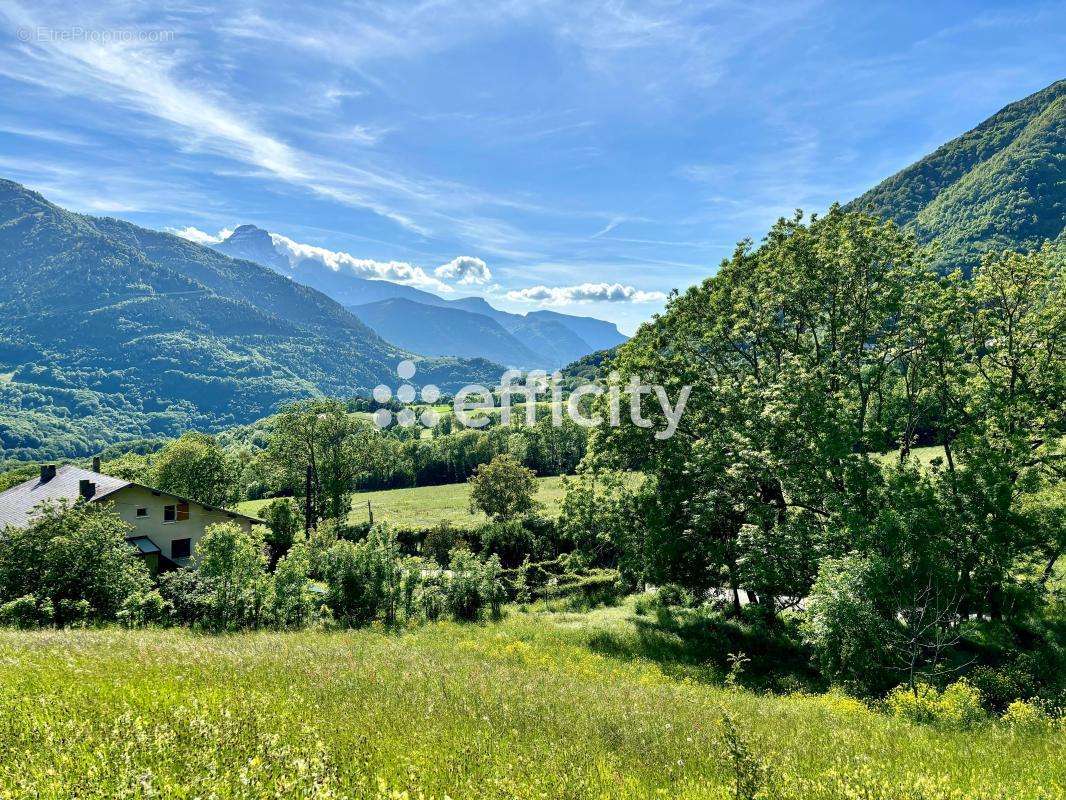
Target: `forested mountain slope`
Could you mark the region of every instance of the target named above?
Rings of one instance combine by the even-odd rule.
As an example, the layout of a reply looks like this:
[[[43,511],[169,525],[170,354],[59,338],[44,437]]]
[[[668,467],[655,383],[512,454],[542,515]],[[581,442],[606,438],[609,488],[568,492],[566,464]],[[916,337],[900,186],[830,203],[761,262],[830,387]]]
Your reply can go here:
[[[0,180],[0,446],[6,455],[32,455],[39,452],[82,454],[115,439],[175,432],[190,426],[213,428],[263,417],[287,400],[319,393],[342,396],[367,393],[377,382],[395,383],[395,364],[408,353],[386,342],[332,299],[253,262],[235,260],[180,238],[113,219],[98,219],[65,211],[16,183]],[[452,361],[423,365],[418,378],[452,388],[499,371],[486,362]]]
[[[1003,249],[1033,249],[1045,240],[1062,240],[1066,229],[1066,80],[1060,80],[1043,90],[1011,104],[970,131],[940,147],[935,152],[889,178],[849,204],[850,208],[867,211],[913,229],[921,242],[937,241],[941,248],[937,262],[944,268],[961,267],[968,275],[985,251]]]

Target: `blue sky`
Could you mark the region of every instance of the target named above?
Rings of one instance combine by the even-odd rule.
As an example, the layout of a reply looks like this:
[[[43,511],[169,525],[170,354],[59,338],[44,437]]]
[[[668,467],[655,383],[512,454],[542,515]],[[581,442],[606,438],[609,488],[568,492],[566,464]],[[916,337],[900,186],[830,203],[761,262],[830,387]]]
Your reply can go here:
[[[246,221],[358,264],[442,291],[483,294],[499,307],[520,311],[543,307],[612,319],[628,332],[661,308],[663,295],[709,275],[742,237],[759,238],[777,216],[849,199],[1010,103],[1066,75],[1066,7],[1061,3],[883,3],[614,2],[350,3],[343,9],[298,3],[17,3],[0,0],[0,175],[27,184],[69,209],[121,217],[154,228],[216,233]],[[487,271],[458,272],[452,262],[461,257],[483,261]]]

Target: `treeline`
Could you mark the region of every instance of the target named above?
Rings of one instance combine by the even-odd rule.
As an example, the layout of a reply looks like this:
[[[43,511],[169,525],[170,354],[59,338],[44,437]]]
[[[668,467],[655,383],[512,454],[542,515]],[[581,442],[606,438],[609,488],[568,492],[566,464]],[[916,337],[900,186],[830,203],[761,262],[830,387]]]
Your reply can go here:
[[[781,220],[758,249],[743,242],[713,278],[672,299],[666,312],[620,349],[611,367],[668,388],[694,387],[678,433],[666,441],[633,426],[595,430],[586,461],[585,499],[573,510],[604,565],[617,565],[634,583],[673,584],[690,605],[719,604],[721,613],[782,632],[809,649],[824,679],[863,694],[878,694],[902,682],[916,698],[922,683],[941,684],[953,676],[969,674],[999,696],[1041,694],[1061,702],[1066,668],[1066,627],[1059,562],[1066,544],[1066,490],[1063,479],[1066,306],[1062,249],[989,255],[970,280],[937,274],[911,236],[889,224],[835,207],[823,218]],[[932,429],[943,454],[926,467],[910,456],[920,431]],[[646,476],[643,487],[628,493],[610,471],[637,468]]]
[[[313,472],[313,504],[320,519],[338,515],[352,492],[465,482],[479,466],[502,454],[510,454],[540,476],[573,474],[586,452],[589,431],[566,418],[562,427],[553,426],[548,413],[539,413],[534,426],[526,425],[524,412],[517,409],[508,427],[500,425],[498,409],[485,428],[467,429],[457,426],[450,415],[444,415],[433,429],[394,426],[382,431],[350,402],[325,399],[294,403],[273,417],[217,435],[191,432],[172,440],[144,440],[103,452],[103,472],[220,506],[253,499],[305,496],[308,468]],[[0,490],[33,476],[38,468],[34,464],[9,465],[10,469],[0,476]]]

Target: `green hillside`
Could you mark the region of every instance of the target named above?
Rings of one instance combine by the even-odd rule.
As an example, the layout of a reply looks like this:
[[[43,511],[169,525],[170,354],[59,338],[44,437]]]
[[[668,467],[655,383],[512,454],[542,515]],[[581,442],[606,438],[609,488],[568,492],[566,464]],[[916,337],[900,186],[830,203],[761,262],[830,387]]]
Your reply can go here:
[[[67,212],[14,182],[0,181],[0,372],[7,377],[0,385],[0,448],[7,457],[83,455],[119,439],[175,433],[190,427],[213,429],[261,418],[288,400],[323,393],[334,396],[365,394],[377,383],[395,383],[395,366],[408,353],[384,341],[332,299],[259,265],[234,259],[179,238],[114,219],[99,219]],[[500,371],[487,362],[447,359],[422,365],[417,378],[449,389]]]
[[[912,229],[923,242],[937,241],[942,249],[938,260],[944,268],[962,267],[968,273],[986,251],[1002,249],[1032,249],[1046,240],[1063,240],[1066,223],[1066,80],[1060,80],[1043,90],[1011,104],[970,131],[940,147],[935,152],[889,178],[852,202],[849,207],[893,220]]]

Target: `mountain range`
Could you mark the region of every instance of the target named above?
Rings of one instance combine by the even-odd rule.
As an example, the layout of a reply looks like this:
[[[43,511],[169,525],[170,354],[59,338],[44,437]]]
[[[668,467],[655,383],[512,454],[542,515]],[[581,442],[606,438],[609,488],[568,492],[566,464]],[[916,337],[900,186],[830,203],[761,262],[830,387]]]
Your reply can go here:
[[[414,287],[380,279],[368,279],[345,269],[334,269],[313,258],[292,259],[285,248],[279,248],[270,232],[249,224],[240,226],[214,248],[227,255],[259,263],[333,298],[388,341],[409,350],[428,355],[488,358],[510,367],[553,370],[598,350],[613,347],[627,340],[612,322],[548,311],[537,311],[522,315],[496,309],[481,297],[449,299]]]
[[[322,393],[339,397],[366,396],[376,384],[396,385],[395,365],[412,353],[383,339],[332,298],[252,261],[232,259],[210,248],[123,221],[70,213],[16,183],[0,180],[0,445],[7,457],[56,451],[72,455],[86,454],[115,439],[176,433],[189,427],[216,428],[263,417],[288,400]],[[415,382],[436,383],[447,392],[473,381],[495,380],[503,368],[486,360],[421,359]]]

